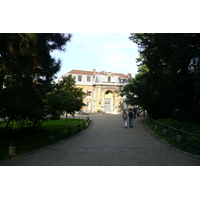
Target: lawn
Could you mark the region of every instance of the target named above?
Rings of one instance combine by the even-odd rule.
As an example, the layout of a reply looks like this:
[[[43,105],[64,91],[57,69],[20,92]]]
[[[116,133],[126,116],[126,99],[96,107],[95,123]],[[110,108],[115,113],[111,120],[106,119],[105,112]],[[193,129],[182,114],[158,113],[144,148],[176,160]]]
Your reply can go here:
[[[67,120],[65,119],[55,120],[51,120],[43,123],[42,125],[42,129],[43,128],[48,131],[55,130],[60,128],[64,128],[64,127],[72,125],[79,124],[79,123],[85,121],[82,119],[71,118]]]
[[[46,122],[43,123],[40,130],[42,131],[41,134],[31,137],[15,141],[16,151],[16,155],[24,154],[29,152],[46,146],[67,138],[77,134],[78,132],[79,134],[78,128],[78,124],[82,123],[81,124],[81,130],[85,129],[84,128],[82,122],[86,121],[82,119],[69,118],[71,119],[65,120],[67,119],[54,120],[50,120]],[[1,144],[0,151],[0,160],[5,159],[11,157],[8,150],[9,148],[9,140]],[[71,133],[69,132],[68,127],[71,126]],[[90,123],[84,127],[87,128],[90,124]],[[51,131],[54,134],[50,135]]]

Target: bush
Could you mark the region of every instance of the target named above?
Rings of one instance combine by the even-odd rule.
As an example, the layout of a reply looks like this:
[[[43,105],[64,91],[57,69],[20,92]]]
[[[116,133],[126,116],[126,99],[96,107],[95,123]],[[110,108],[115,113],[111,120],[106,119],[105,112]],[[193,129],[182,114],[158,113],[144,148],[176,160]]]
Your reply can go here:
[[[188,152],[194,154],[200,155],[200,137],[184,133],[182,135],[182,139],[180,143],[177,143],[177,131],[169,128],[166,134],[163,134],[163,126],[160,125],[159,124],[157,129],[155,129],[154,124],[149,122],[151,121],[147,120],[146,123],[148,127],[152,130],[158,135],[164,139],[170,144],[180,149]],[[157,121],[163,124],[168,125],[174,128],[178,129],[192,133],[195,133],[200,135],[200,125],[194,124],[187,120],[188,121],[181,121],[173,119],[158,119]]]
[[[189,132],[194,133],[200,134],[200,125],[192,123],[192,122],[189,121],[191,120],[184,120],[186,121],[174,119],[169,118],[167,119],[158,119],[157,121],[164,124],[168,125],[177,129],[178,129]]]

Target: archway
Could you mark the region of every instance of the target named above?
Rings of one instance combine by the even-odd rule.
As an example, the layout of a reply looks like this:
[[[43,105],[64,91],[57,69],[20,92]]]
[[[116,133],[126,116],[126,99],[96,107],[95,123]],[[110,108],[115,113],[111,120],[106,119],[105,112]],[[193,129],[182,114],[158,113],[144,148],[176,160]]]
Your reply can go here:
[[[108,89],[105,93],[105,112],[109,112],[114,110],[113,106],[114,104],[114,95],[113,91],[109,90]]]

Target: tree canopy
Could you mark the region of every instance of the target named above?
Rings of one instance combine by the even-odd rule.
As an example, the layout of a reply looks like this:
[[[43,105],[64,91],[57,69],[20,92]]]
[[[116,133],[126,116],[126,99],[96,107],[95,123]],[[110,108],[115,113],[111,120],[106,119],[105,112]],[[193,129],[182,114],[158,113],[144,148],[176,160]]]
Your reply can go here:
[[[143,34],[131,34],[135,42],[138,46],[140,57],[138,60],[139,72],[131,83],[124,88],[124,94],[131,93],[138,96],[137,101],[133,101],[131,102],[139,104],[148,110],[149,115],[155,118],[167,118],[169,117],[181,119],[189,119],[196,122],[199,121],[197,116],[200,114],[200,44],[200,34],[191,34],[187,33],[173,34],[160,34],[147,33]]]
[[[0,106],[0,116],[4,122],[7,122],[7,127],[11,126],[13,121],[17,121],[20,126],[26,123],[32,127],[37,128],[49,113],[47,102],[47,96],[53,89],[52,82],[56,74],[60,69],[60,60],[56,60],[50,56],[50,52],[56,50],[64,51],[66,43],[70,41],[71,34],[66,35],[57,33],[34,34],[26,33],[20,34],[14,33],[12,34],[0,34]]]
[[[71,75],[63,77],[55,86],[55,89],[53,93],[50,95],[49,96],[49,105],[54,117],[54,116],[60,117],[60,114],[65,112],[66,114],[66,120],[67,118],[67,113],[74,114],[76,110],[77,111],[78,111],[84,106],[86,106],[87,105],[83,103],[83,98],[85,97],[86,93],[84,93],[82,89],[75,86],[75,81],[72,75]]]

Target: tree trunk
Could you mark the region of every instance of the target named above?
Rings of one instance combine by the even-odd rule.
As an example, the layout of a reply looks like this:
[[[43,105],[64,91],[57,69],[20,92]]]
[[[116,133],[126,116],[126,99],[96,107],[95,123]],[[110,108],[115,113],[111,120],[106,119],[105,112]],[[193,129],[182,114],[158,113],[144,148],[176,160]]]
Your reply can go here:
[[[68,120],[68,116],[66,111],[66,120]]]

